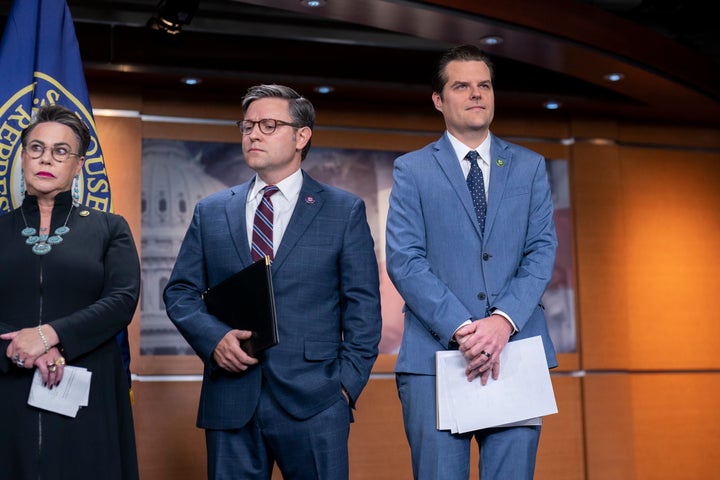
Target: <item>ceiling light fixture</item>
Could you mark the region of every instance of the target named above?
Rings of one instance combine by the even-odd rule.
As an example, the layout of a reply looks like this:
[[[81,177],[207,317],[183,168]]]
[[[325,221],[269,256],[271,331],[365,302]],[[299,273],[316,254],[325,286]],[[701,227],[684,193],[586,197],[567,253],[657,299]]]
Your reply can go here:
[[[182,29],[183,25],[189,25],[197,9],[200,0],[161,0],[157,5],[156,10],[148,21],[146,26],[152,30],[159,31],[172,35],[178,34]]]
[[[483,37],[479,40],[480,44],[487,46],[492,46],[501,44],[504,40],[501,36],[495,35],[490,35]]]
[[[328,94],[334,91],[334,87],[325,85],[321,85],[323,86],[316,86],[314,89],[315,92],[322,94]]]
[[[202,79],[197,77],[184,77],[179,81],[184,84],[193,86],[202,83]]]
[[[304,6],[310,8],[317,8],[325,6],[327,4],[326,0],[301,0],[300,3]]]
[[[624,79],[624,74],[620,73],[609,73],[603,76],[604,79],[611,82],[618,82]]]
[[[543,104],[544,108],[548,110],[555,110],[559,109],[561,105],[559,102],[553,101],[548,101]]]

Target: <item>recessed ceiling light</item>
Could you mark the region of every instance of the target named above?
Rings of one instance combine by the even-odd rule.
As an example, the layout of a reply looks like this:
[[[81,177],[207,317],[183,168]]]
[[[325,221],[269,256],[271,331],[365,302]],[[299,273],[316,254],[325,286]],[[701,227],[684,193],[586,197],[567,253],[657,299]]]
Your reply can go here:
[[[489,35],[480,39],[480,44],[488,46],[491,46],[500,44],[505,40],[501,37],[496,35]]]
[[[624,78],[624,74],[620,73],[614,73],[609,73],[605,75],[604,74],[604,79],[611,82],[616,82],[620,81]]]
[[[318,8],[326,5],[326,0],[301,0],[301,4],[309,8]]]
[[[201,78],[193,77],[185,77],[181,79],[181,83],[188,85],[197,85],[203,82]]]
[[[548,110],[555,110],[559,109],[561,105],[559,102],[553,101],[548,101],[543,104],[544,108]]]
[[[321,86],[316,86],[314,89],[315,92],[322,94],[328,94],[334,91],[334,87],[325,85]]]

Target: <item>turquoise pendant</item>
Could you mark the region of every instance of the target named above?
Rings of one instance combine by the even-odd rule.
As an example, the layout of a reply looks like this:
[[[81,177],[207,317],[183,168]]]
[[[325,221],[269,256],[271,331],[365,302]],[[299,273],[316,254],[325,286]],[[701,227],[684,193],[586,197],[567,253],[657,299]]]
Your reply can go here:
[[[52,248],[51,246],[46,243],[36,243],[32,248],[32,252],[36,254],[37,255],[44,255],[48,253]]]
[[[51,245],[56,245],[62,242],[63,240],[61,236],[59,235],[56,235],[52,236],[47,239],[47,243]]]

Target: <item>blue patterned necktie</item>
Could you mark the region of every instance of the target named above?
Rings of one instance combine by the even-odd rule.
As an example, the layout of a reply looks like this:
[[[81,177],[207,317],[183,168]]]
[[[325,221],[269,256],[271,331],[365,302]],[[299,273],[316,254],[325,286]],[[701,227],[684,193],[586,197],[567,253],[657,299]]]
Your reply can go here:
[[[253,224],[253,229],[251,253],[253,261],[259,260],[265,256],[269,256],[271,260],[274,258],[273,251],[273,229],[274,211],[272,202],[270,197],[280,189],[274,185],[269,185],[264,188],[263,197],[256,211]]]
[[[487,208],[487,202],[485,192],[483,173],[478,164],[479,155],[476,151],[472,150],[465,157],[470,163],[470,170],[466,180],[472,199],[480,230],[484,232],[485,221]]]

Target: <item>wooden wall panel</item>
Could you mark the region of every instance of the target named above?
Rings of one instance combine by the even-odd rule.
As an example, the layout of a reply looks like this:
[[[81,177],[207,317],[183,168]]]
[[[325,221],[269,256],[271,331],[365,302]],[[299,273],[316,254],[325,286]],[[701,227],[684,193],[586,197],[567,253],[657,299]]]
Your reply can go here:
[[[624,192],[621,188],[621,172],[617,146],[599,146],[586,143],[573,145],[571,161],[572,174],[571,187],[576,250],[577,294],[578,303],[577,308],[580,339],[581,367],[587,369],[621,369],[626,365],[630,341],[625,316],[617,313],[627,311],[625,276],[626,249],[624,242],[625,235]]]
[[[357,408],[354,414],[355,421],[351,426],[349,445],[350,453],[350,477],[354,480],[392,480],[412,478],[410,450],[405,437],[400,403],[393,374],[383,378],[372,379],[368,384],[359,398]]]
[[[205,442],[203,431],[195,427],[200,385],[198,381],[136,381],[133,386],[135,393],[134,415],[141,476],[144,480],[196,480],[204,477],[206,465]],[[400,404],[393,376],[389,375],[371,379],[359,400],[354,422],[351,426],[349,443],[350,459],[350,478],[354,480],[399,480],[412,478],[409,447],[405,437]],[[579,379],[567,376],[552,377],[560,413],[545,418],[538,457],[536,479],[541,480],[577,480],[583,478],[584,460]],[[478,446],[472,445],[471,480],[477,480]],[[276,470],[272,479],[282,478]]]
[[[634,429],[632,410],[632,388],[630,376],[614,374],[616,375],[598,375],[588,376],[583,379],[584,414],[587,470],[587,480],[603,480],[636,479],[634,472]]]
[[[536,468],[535,480],[582,480],[585,475],[585,459],[582,403],[581,398],[581,381],[578,377],[552,375],[552,381],[559,413],[544,417]]]
[[[717,407],[717,399],[720,394],[720,373],[671,374],[631,374],[591,375],[584,378],[585,416],[589,480],[644,479],[662,480],[715,478],[720,470],[720,459],[715,453],[720,432],[720,412]]]
[[[195,480],[206,478],[206,460],[204,431],[195,427],[200,386],[200,382],[182,382],[172,381],[154,382],[134,381],[135,403],[133,408],[140,470],[140,477],[144,480]]]
[[[717,478],[720,471],[720,458],[717,454],[718,441],[720,437],[720,410],[717,405],[720,394],[720,372],[711,373],[657,374],[632,375],[632,395],[633,429],[632,446],[635,452],[635,478],[661,480]]]
[[[113,207],[115,212],[124,216],[130,225],[139,248],[140,242],[141,226],[140,210],[142,157],[141,146],[141,122],[139,118],[125,118],[97,116],[96,121],[99,142],[102,148],[108,177],[110,182]]]
[[[720,154],[678,150],[624,147],[620,151],[625,219],[627,309],[622,316],[624,327],[633,339],[625,368],[675,370],[720,368],[720,324],[717,320],[717,313],[720,308],[720,223]]]
[[[618,140],[624,144],[666,145],[674,148],[679,146],[689,150],[720,148],[720,128],[701,128],[690,125],[677,125],[638,123],[625,123],[620,126]]]

